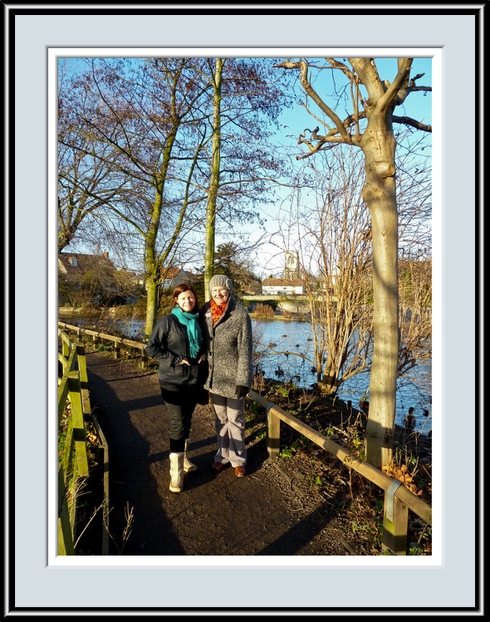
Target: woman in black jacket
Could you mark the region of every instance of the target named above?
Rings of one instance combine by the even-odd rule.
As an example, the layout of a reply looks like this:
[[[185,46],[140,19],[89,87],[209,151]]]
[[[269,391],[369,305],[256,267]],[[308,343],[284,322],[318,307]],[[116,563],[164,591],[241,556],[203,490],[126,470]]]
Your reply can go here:
[[[172,311],[158,320],[146,345],[146,351],[151,357],[159,362],[159,382],[162,396],[170,415],[170,491],[180,493],[183,489],[184,472],[195,471],[197,467],[188,460],[187,453],[193,412],[200,396],[207,373],[206,355],[203,341],[198,299],[193,286],[188,283],[182,283],[174,288]]]

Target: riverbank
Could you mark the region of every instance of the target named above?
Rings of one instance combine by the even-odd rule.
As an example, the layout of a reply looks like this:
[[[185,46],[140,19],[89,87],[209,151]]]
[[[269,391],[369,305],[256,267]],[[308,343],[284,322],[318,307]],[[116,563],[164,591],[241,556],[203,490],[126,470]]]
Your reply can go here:
[[[264,379],[262,385],[254,388],[269,401],[273,403],[361,459],[365,459],[365,447],[367,415],[349,403],[337,398],[323,395],[316,389],[304,390],[273,379]],[[396,424],[393,431],[393,458],[391,464],[381,469],[389,476],[399,481],[414,494],[425,500],[428,504],[432,504],[432,438]],[[289,459],[293,473],[306,473],[311,486],[326,493],[333,492],[329,487],[338,475],[339,465],[334,457],[295,431],[285,426],[281,426],[281,456]],[[344,474],[349,486],[375,503],[376,493],[372,488],[364,489],[365,483],[346,467]],[[427,552],[431,547],[430,534],[419,532],[420,541]],[[411,527],[416,533],[420,521],[414,520]],[[369,514],[369,502],[361,508]],[[251,410],[256,413],[258,405],[253,404]]]
[[[250,314],[254,327],[254,368],[258,368],[266,376],[295,383],[301,388],[309,389],[319,381],[314,364],[313,343],[310,323],[294,317],[276,315],[272,318],[265,318]],[[145,319],[140,308],[136,309],[127,306],[102,309],[94,307],[83,307],[76,309],[65,307],[59,309],[59,320],[67,323],[144,343],[144,327]],[[397,392],[396,423],[402,426],[409,409],[413,408],[416,430],[427,436],[432,428],[431,391],[431,372],[430,361],[417,367],[408,375],[399,381]],[[346,402],[350,399],[356,407],[366,395],[369,388],[369,373],[362,373],[349,379],[339,387],[338,396]]]
[[[123,305],[115,307],[100,307],[93,305],[85,305],[78,307],[67,307],[69,306],[58,307],[58,316],[64,318],[73,316],[92,317],[99,317],[108,315],[120,317],[124,318],[131,317],[141,320],[145,320],[145,315],[144,311],[139,311],[130,305]]]
[[[119,307],[111,307],[103,308],[92,306],[85,306],[81,307],[58,307],[58,316],[61,318],[68,318],[73,316],[86,317],[92,317],[109,316],[124,319],[130,317],[135,320],[141,321],[145,321],[145,313],[136,311],[132,308],[123,306]],[[249,312],[250,318],[259,321],[274,321],[278,320],[287,322],[290,321],[306,321],[303,315],[293,317],[290,313],[285,315],[277,311],[272,317],[253,312]]]

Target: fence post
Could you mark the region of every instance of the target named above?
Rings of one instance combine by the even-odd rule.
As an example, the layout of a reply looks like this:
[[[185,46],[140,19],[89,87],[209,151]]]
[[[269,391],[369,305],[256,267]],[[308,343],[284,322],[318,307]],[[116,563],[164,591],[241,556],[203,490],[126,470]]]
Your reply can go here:
[[[82,389],[84,384],[87,385],[88,383],[87,367],[86,365],[85,350],[84,346],[80,344],[76,344],[76,348],[78,360],[78,369],[80,373],[80,381],[82,385]]]
[[[408,508],[396,495],[396,491],[401,484],[401,482],[395,480],[385,492],[384,502],[383,537],[382,546],[383,550],[389,550],[396,555],[406,555],[408,524]]]
[[[270,457],[277,457],[280,452],[280,418],[274,415],[272,407],[267,410],[268,433],[267,434],[267,446],[268,452]]]
[[[252,401],[256,401],[266,409],[267,423],[267,431],[266,446],[270,457],[277,457],[280,452],[280,417],[274,413],[274,403],[270,402],[254,390],[250,390],[248,396]]]
[[[84,415],[89,416],[91,415],[91,411],[89,394],[89,390],[87,366],[86,362],[85,349],[83,345],[78,344],[76,347],[79,374],[82,400],[83,410]]]
[[[114,344],[115,358],[118,359],[120,358],[121,346],[121,339],[117,338],[114,339]]]
[[[70,345],[69,341],[62,338],[61,347],[61,352],[64,358],[68,359],[70,355]]]
[[[78,376],[78,372],[70,372],[68,376],[68,381],[70,392],[70,400],[72,407],[72,412],[73,430],[75,450],[76,476],[87,476],[89,471],[86,441],[85,428],[81,390],[80,381]]]
[[[74,555],[75,551],[74,550],[73,537],[68,507],[67,493],[65,485],[63,468],[60,465],[58,473],[58,555]]]
[[[103,495],[102,518],[103,525],[102,538],[102,554],[104,555],[109,554],[109,452],[107,442],[95,414],[92,415],[94,424],[100,444],[103,450]]]

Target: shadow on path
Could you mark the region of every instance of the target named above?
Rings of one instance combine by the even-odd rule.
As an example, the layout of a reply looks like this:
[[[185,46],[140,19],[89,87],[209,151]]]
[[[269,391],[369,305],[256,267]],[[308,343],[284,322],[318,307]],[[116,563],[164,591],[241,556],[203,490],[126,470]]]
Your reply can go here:
[[[237,479],[231,467],[216,475],[210,469],[216,449],[213,411],[211,406],[197,406],[193,418],[189,456],[198,468],[197,472],[186,474],[184,492],[177,494],[169,492],[168,432],[169,420],[159,389],[155,371],[142,372],[134,362],[111,359],[104,353],[86,352],[91,404],[105,435],[109,448],[109,491],[111,555],[210,556],[254,555],[347,555],[346,548],[329,524],[336,514],[331,512],[336,502],[327,503],[318,496],[306,499],[268,455],[264,442],[252,442],[248,450],[247,477]],[[130,537],[123,543],[127,511],[132,511],[134,518]]]
[[[87,360],[91,405],[105,435],[109,449],[109,529],[111,536],[110,554],[117,555],[122,547],[123,554],[138,555],[144,554],[151,550],[152,554],[183,554],[183,550],[161,503],[158,480],[160,472],[167,457],[165,438],[165,430],[168,423],[160,395],[154,391],[147,374],[130,377],[120,375],[120,362],[88,353]],[[127,524],[126,515],[132,511],[134,519],[132,532],[127,541],[123,542],[123,532]],[[147,433],[143,436],[138,426],[144,419]]]

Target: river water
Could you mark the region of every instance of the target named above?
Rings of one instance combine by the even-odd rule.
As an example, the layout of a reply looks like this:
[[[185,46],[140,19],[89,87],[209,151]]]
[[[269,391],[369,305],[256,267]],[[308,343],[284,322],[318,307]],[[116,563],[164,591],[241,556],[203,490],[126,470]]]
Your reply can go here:
[[[410,375],[398,380],[396,406],[396,424],[402,425],[410,407],[414,408],[414,414],[416,421],[416,431],[427,434],[432,427],[431,414],[431,362],[429,361],[411,370]],[[254,340],[266,349],[269,344],[274,351],[295,352],[313,360],[313,344],[310,324],[306,322],[292,321],[266,320],[258,322],[253,321],[254,333]],[[316,372],[312,368],[312,364],[299,356],[291,355],[272,354],[269,347],[269,354],[261,358],[261,366],[266,377],[287,381],[292,380],[298,386],[307,388],[317,382]],[[359,408],[359,401],[367,392],[369,385],[369,373],[363,373],[347,381],[338,388],[338,398],[346,402],[351,400],[354,407]]]
[[[313,345],[310,323],[293,320],[252,320],[254,335],[254,350],[262,354],[257,361],[266,378],[273,378],[283,381],[291,381],[300,388],[308,388],[317,382],[316,372],[312,369]],[[431,361],[415,367],[408,375],[398,381],[396,401],[396,414],[395,421],[398,425],[402,425],[409,408],[413,406],[416,423],[415,430],[424,434],[428,433],[432,426],[431,405]],[[369,374],[363,373],[347,381],[338,388],[338,398],[346,402],[351,400],[353,407],[358,408],[360,399],[366,394],[369,386]],[[111,324],[117,332],[137,341],[143,341],[144,321],[132,319],[128,320],[114,319]],[[60,321],[93,329],[96,327],[91,319],[79,317],[68,318],[60,317]],[[104,331],[111,334],[111,326],[104,326]],[[298,353],[286,355],[280,352]]]

